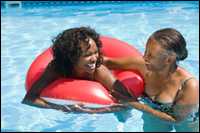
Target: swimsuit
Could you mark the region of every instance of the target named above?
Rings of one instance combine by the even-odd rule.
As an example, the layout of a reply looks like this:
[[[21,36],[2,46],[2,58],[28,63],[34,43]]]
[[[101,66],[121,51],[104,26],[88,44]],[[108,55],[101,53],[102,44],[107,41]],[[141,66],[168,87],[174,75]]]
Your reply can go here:
[[[168,114],[173,116],[176,113],[173,110],[173,106],[175,103],[176,102],[168,103],[162,103],[155,101],[154,101],[146,94],[144,94],[141,98],[140,96],[140,101],[141,101],[151,106],[152,108],[157,109]],[[194,110],[190,113],[186,119],[192,121],[200,120],[199,119],[199,105],[197,105],[195,109],[194,107]],[[192,79],[194,77],[192,77],[185,79],[181,84],[181,85],[176,94],[175,99],[177,98],[178,94],[188,80]]]

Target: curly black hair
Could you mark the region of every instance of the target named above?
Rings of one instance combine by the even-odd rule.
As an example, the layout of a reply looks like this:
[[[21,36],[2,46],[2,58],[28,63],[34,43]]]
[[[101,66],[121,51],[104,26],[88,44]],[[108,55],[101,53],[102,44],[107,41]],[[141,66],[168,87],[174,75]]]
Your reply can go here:
[[[98,57],[96,66],[99,67],[102,63],[103,59],[101,50],[102,44],[101,39],[100,41],[100,36],[95,30],[90,28],[91,27],[80,27],[78,28],[73,28],[65,30],[61,33],[60,33],[52,40],[53,44],[52,48],[53,54],[53,61],[56,67],[56,70],[63,75],[66,76],[72,75],[73,66],[77,63],[79,59],[83,52],[80,45],[83,44],[87,46],[88,49],[90,46],[88,42],[91,37],[95,42],[97,46],[99,54],[99,59]]]

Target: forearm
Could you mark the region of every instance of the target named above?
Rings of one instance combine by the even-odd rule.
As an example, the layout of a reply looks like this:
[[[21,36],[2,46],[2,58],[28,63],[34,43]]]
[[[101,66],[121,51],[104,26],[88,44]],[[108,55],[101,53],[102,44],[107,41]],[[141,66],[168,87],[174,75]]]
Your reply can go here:
[[[49,102],[41,98],[37,98],[33,99],[34,98],[30,99],[32,100],[28,99],[25,98],[22,102],[23,104],[27,104],[33,106],[41,108],[52,109],[60,110],[61,111],[66,112],[70,113],[68,112],[79,113],[96,113],[105,112],[108,110],[104,109],[94,109],[86,107],[82,107],[78,105],[74,104],[75,105],[60,105]]]
[[[127,88],[122,84],[124,83],[122,83],[118,80],[116,80],[113,85],[112,90],[114,91],[111,91],[111,93],[114,97],[120,101],[120,103],[122,103],[127,102],[131,100],[131,101],[135,100],[133,101],[137,101],[137,98],[133,95],[132,95],[128,92],[128,88]]]
[[[93,114],[96,113],[111,113],[123,110],[123,109],[127,109],[127,106],[118,104],[116,105],[114,105],[106,107],[95,108],[87,107],[79,107],[79,111],[82,112]]]
[[[51,103],[41,98],[37,98],[33,100],[24,99],[22,102],[22,103],[27,104],[33,106],[35,106],[41,108],[51,109],[62,110],[64,106],[63,105],[59,105],[57,104]]]
[[[130,105],[139,110],[141,110],[151,114],[155,116],[160,118],[161,119],[173,122],[177,121],[176,120],[176,119],[172,117],[172,116],[160,111],[156,110],[152,108],[147,105],[137,102],[129,102]]]
[[[104,55],[103,60],[103,64],[110,69],[116,68],[117,62],[116,63],[115,58],[109,57],[105,57]]]

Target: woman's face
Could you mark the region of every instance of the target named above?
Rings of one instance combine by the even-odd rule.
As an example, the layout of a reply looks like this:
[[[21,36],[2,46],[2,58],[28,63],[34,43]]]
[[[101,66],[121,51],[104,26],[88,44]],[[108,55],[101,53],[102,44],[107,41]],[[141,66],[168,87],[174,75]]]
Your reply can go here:
[[[89,45],[90,45],[88,49],[87,45],[82,44],[81,47],[83,52],[77,63],[74,67],[74,69],[77,75],[83,77],[81,76],[86,76],[90,75],[90,76],[95,72],[97,60],[99,57],[98,49],[96,44],[94,40],[90,38],[89,41]]]
[[[163,69],[166,65],[165,60],[166,60],[166,56],[168,56],[164,53],[166,53],[166,50],[160,46],[156,40],[152,38],[150,38],[147,43],[145,53],[143,59],[144,57],[145,63],[145,64],[148,70],[153,71],[162,71]]]

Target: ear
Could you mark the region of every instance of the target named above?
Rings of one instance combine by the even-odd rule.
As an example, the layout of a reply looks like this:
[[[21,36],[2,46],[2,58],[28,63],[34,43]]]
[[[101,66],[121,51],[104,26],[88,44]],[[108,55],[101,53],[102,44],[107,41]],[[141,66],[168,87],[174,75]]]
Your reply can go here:
[[[174,56],[167,56],[164,60],[165,63],[168,64],[172,64],[176,59],[176,57]]]

